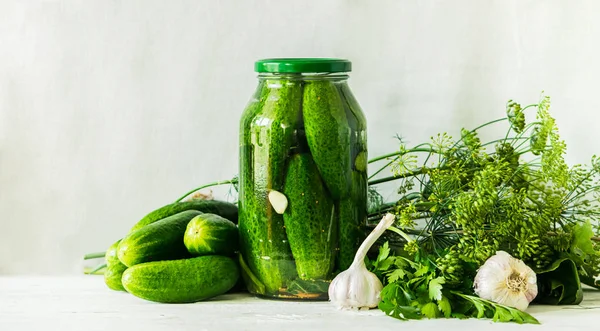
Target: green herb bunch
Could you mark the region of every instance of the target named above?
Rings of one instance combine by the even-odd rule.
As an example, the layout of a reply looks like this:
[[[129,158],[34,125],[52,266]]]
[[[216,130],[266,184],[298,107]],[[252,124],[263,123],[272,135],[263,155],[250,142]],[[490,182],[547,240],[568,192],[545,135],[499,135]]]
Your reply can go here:
[[[382,291],[379,308],[388,315],[402,320],[428,318],[490,318],[495,321],[504,322],[531,323],[535,324],[539,323],[534,317],[517,309],[482,299],[469,293],[470,289],[452,289],[447,286],[445,277],[436,265],[423,252],[419,251],[410,258],[390,255],[390,249],[387,242],[380,247],[378,256],[371,264],[371,269],[382,276],[385,286]]]
[[[401,236],[388,235],[391,246],[401,257],[394,257],[390,265],[393,270],[385,275],[389,282],[383,293],[382,310],[389,311],[392,298],[409,297],[403,291],[412,286],[421,275],[418,268],[409,274],[406,268],[427,267],[429,284],[435,279],[441,279],[447,292],[444,297],[451,301],[469,302],[477,308],[470,287],[478,267],[498,250],[502,250],[523,261],[538,274],[539,295],[536,301],[543,303],[564,304],[578,303],[582,300],[581,282],[594,287],[600,287],[593,279],[600,273],[600,245],[596,244],[598,227],[594,233],[593,224],[598,224],[600,209],[597,203],[600,191],[600,160],[594,155],[589,165],[577,165],[570,167],[565,163],[566,143],[560,138],[555,119],[550,114],[550,97],[542,96],[540,102],[524,107],[511,100],[506,105],[506,117],[489,122],[471,130],[462,129],[458,140],[445,133],[432,137],[431,141],[410,148],[401,140],[399,151],[369,161],[372,163],[385,160],[386,164],[370,177],[370,219],[378,219],[385,211],[397,214],[397,227],[415,239],[410,244]],[[399,197],[396,201],[387,202],[377,193],[376,184],[397,180]],[[507,124],[506,135],[490,141],[482,142],[479,133],[488,126]],[[440,314],[434,312],[433,306],[420,306],[420,316],[447,316],[440,304],[441,299],[430,302],[436,304]],[[385,178],[375,178],[385,169],[391,169],[393,175]],[[526,115],[535,116],[535,120],[527,122]],[[484,307],[493,308],[490,303],[481,303]],[[458,313],[470,316],[462,309],[458,309]],[[400,275],[411,275],[405,280]],[[406,311],[407,316],[417,316]]]

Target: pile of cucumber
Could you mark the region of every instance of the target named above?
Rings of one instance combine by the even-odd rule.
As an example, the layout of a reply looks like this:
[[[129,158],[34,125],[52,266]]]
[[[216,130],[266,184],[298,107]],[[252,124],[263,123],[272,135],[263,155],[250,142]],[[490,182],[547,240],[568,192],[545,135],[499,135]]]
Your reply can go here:
[[[136,224],[127,235],[110,246],[105,255],[107,268],[104,274],[106,284],[111,290],[126,291],[136,296],[147,300],[164,303],[185,303],[201,301],[228,292],[238,284],[240,277],[239,265],[235,256],[238,249],[239,236],[237,226],[238,211],[235,205],[227,202],[215,200],[192,200],[170,204],[158,209],[147,215]]]

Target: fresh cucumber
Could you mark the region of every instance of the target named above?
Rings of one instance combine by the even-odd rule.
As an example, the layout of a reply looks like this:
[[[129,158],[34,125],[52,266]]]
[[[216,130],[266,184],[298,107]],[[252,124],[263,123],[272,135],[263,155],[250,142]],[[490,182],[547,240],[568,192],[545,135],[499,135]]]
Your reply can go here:
[[[153,211],[148,214],[134,225],[130,232],[135,231],[147,225],[184,211],[191,210],[200,211],[204,213],[212,213],[223,217],[237,224],[238,214],[237,206],[228,202],[216,200],[204,200],[196,199],[194,200],[178,202],[167,205]]]
[[[127,266],[130,267],[143,262],[178,259],[185,258],[190,256],[184,244],[183,240],[187,225],[193,218],[203,213],[195,210],[188,210],[165,218],[132,232],[122,239],[118,246],[118,257],[121,262]]]
[[[304,280],[330,280],[335,260],[335,251],[337,240],[337,231],[333,200],[329,197],[316,165],[309,154],[295,154],[290,160],[285,183],[284,193],[288,200],[288,207],[283,216],[287,235],[295,261],[299,277]]]
[[[108,265],[118,263],[116,262],[120,263],[120,261],[118,258],[117,252],[118,250],[118,246],[121,241],[122,240],[118,240],[109,247],[105,253],[105,260],[107,264]]]
[[[257,294],[276,294],[292,279],[296,277],[293,259],[285,232],[282,215],[277,214],[269,203],[267,197],[270,190],[281,191],[283,184],[287,157],[294,143],[296,128],[301,115],[302,87],[300,81],[284,79],[266,81],[259,95],[258,103],[251,103],[241,120],[240,165],[240,186],[239,223],[241,252],[249,268],[264,286],[264,293]]]
[[[127,266],[118,261],[112,264],[107,264],[107,267],[104,273],[104,277],[105,283],[110,289],[117,291],[126,291],[122,283],[122,276],[126,269],[127,271]]]
[[[188,251],[194,256],[211,255],[231,255],[237,251],[239,243],[238,229],[234,223],[222,217],[215,214],[202,214],[195,217],[188,223],[184,237],[184,243]]]
[[[304,88],[303,101],[303,115],[306,137],[310,151],[322,177],[334,200],[339,200],[346,197],[350,194],[351,178],[351,161],[350,144],[351,132],[346,114],[344,103],[334,83],[329,80],[307,82]]]
[[[125,291],[121,281],[122,275],[127,268],[124,264],[119,261],[117,254],[117,249],[119,244],[121,240],[118,240],[110,246],[106,252],[105,257],[106,262],[107,266],[104,273],[104,277],[105,283],[110,289],[118,291]]]
[[[139,264],[129,268],[124,272],[122,280],[124,287],[129,293],[146,300],[164,303],[190,303],[205,300],[225,293],[234,287],[239,277],[239,270],[235,261],[228,257],[213,255],[204,256],[180,260],[151,262]]]

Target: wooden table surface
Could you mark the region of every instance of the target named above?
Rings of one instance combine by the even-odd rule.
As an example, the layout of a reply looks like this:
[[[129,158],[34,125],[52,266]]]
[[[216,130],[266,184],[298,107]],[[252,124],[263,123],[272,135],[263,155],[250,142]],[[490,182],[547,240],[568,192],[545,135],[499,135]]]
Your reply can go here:
[[[360,311],[340,311],[327,302],[291,302],[259,299],[246,294],[225,295],[213,300],[191,304],[159,304],[142,300],[126,293],[112,291],[105,287],[102,276],[40,277],[5,277],[0,277],[0,331],[41,330],[75,330],[79,331],[102,330],[152,331],[157,330],[192,331],[215,330],[282,330],[340,330],[344,331],[361,330],[441,330],[445,331],[458,330],[600,330],[600,291],[590,290],[585,292],[582,304],[575,306],[532,306],[528,311],[541,321],[542,326],[495,323],[484,320],[460,320],[444,319],[404,322],[385,316],[380,310]]]

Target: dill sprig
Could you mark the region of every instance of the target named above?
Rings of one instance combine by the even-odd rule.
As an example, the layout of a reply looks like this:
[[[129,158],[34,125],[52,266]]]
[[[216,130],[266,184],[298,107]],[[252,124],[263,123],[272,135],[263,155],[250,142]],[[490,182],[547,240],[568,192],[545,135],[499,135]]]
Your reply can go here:
[[[540,102],[523,107],[512,99],[506,104],[506,117],[491,121],[473,129],[462,129],[458,140],[445,133],[433,136],[428,142],[409,148],[401,138],[399,149],[395,152],[373,159],[370,163],[385,161],[384,165],[370,176],[370,195],[369,220],[379,219],[383,213],[392,212],[398,216],[397,226],[414,237],[419,247],[439,262],[441,274],[448,282],[448,287],[467,276],[463,264],[480,265],[498,250],[503,250],[525,262],[537,271],[543,271],[560,258],[567,257],[575,262],[582,281],[588,282],[600,273],[600,247],[592,239],[598,236],[598,225],[594,234],[591,229],[582,237],[589,242],[581,249],[582,235],[574,231],[584,224],[598,224],[600,209],[597,202],[600,195],[600,158],[592,156],[590,164],[569,167],[565,160],[566,144],[560,137],[556,120],[550,115],[550,97],[542,95]],[[399,198],[388,203],[377,193],[376,185],[388,181],[397,181]],[[492,125],[507,125],[506,134],[482,143],[479,133]],[[527,123],[525,114],[535,111],[535,120]],[[391,171],[392,177],[375,178],[385,171]],[[388,235],[391,242],[403,243],[402,238],[390,239],[394,235]]]

